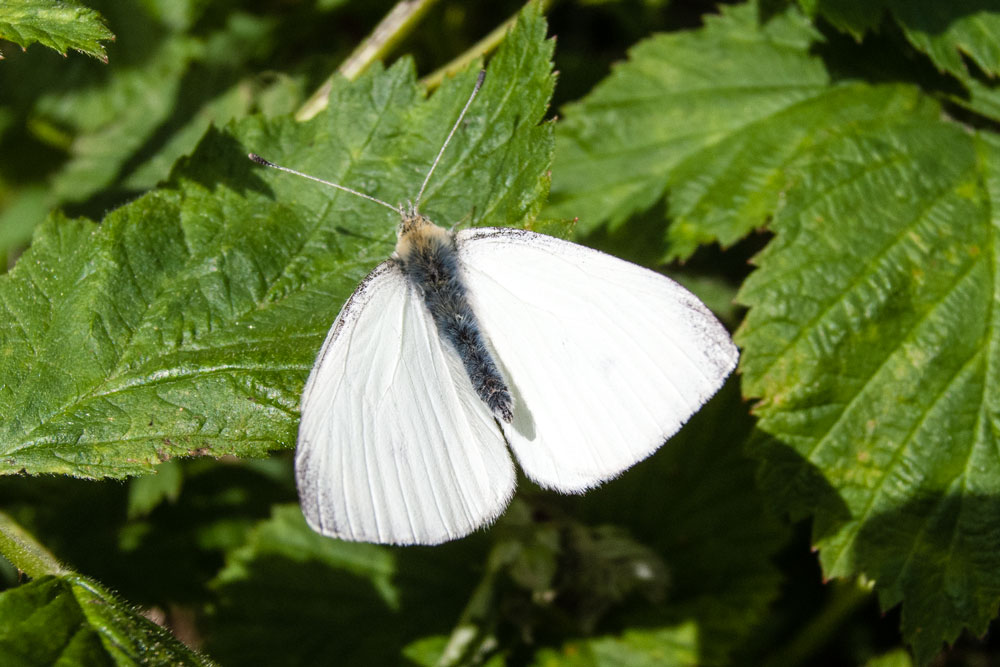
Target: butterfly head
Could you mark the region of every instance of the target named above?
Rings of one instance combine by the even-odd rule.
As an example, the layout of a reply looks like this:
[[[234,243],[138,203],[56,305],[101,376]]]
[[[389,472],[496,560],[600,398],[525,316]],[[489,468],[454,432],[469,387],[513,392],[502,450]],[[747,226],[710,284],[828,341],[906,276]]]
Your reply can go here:
[[[395,250],[395,256],[405,262],[416,252],[424,252],[430,247],[442,244],[452,245],[451,236],[447,230],[433,223],[430,219],[416,211],[415,207],[409,205],[403,212],[397,230],[397,242]]]

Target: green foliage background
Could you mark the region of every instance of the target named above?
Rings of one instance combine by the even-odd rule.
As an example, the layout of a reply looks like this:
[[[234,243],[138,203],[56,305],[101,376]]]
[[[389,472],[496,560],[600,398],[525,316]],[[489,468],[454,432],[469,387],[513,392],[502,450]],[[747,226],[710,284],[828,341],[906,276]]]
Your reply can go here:
[[[395,32],[382,64],[371,58],[322,87],[394,5],[346,0],[265,2],[8,0],[0,5],[0,251],[8,258],[0,294],[0,664],[572,664],[987,664],[999,655],[987,632],[1000,604],[1000,434],[996,229],[1000,196],[1000,6],[985,0],[760,0],[723,4],[658,0],[469,3],[439,0]],[[527,226],[576,240],[665,271],[693,289],[733,328],[742,352],[740,372],[684,430],[650,459],[584,497],[561,497],[522,483],[508,512],[490,529],[437,548],[404,548],[338,542],[311,533],[298,510],[291,467],[301,388],[328,327],[354,286],[393,249],[395,225],[391,211],[250,164],[249,151],[393,202],[410,199],[473,86],[482,36],[495,30],[485,85],[425,195],[423,211],[439,222]]]

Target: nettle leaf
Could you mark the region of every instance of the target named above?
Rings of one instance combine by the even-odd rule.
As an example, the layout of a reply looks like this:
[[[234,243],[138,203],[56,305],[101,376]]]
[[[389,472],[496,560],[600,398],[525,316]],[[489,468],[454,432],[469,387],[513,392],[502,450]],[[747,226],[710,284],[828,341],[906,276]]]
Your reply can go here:
[[[1000,74],[1000,9],[980,0],[955,0],[948,2],[931,0],[799,0],[799,4],[812,16],[821,15],[836,27],[860,40],[866,32],[877,30],[887,13],[901,28],[911,44],[930,58],[938,68],[964,79],[969,75],[963,58],[967,57],[989,76]]]
[[[523,490],[488,534],[493,546],[486,568],[487,572],[450,637],[429,637],[411,644],[404,654],[420,664],[463,664],[477,658],[534,652],[531,664],[728,665],[735,650],[763,624],[781,586],[781,575],[772,560],[786,543],[786,530],[766,508],[765,499],[754,479],[758,464],[741,452],[752,426],[735,381],[729,384],[656,454],[584,496],[566,497]],[[526,644],[521,652],[511,648],[511,636]]]
[[[621,478],[580,498],[578,517],[593,524],[623,524],[635,538],[660,554],[669,580],[664,600],[653,607],[631,609],[623,625],[632,631],[568,643],[563,653],[587,646],[585,653],[630,655],[629,664],[641,654],[650,665],[670,655],[677,664],[726,664],[733,650],[761,624],[779,590],[781,576],[773,562],[774,554],[786,544],[786,530],[768,510],[764,493],[754,479],[759,465],[741,452],[753,425],[753,419],[733,417],[745,413],[736,381],[730,382],[661,451],[623,474]]]
[[[76,574],[45,576],[0,594],[0,663],[43,667],[58,664],[89,665],[212,665],[212,661],[185,646],[166,630],[144,617],[90,579]]]
[[[411,198],[472,88],[476,73],[472,70],[449,81],[430,99],[421,99],[410,63],[403,62],[386,71],[375,70],[354,83],[337,83],[327,112],[308,123],[253,117],[207,136],[193,157],[174,173],[170,186],[151,193],[109,214],[101,225],[54,216],[37,232],[32,246],[0,281],[3,323],[0,334],[0,472],[59,473],[85,477],[119,477],[140,473],[173,456],[222,455],[254,456],[294,443],[299,395],[315,354],[341,305],[364,275],[392,252],[397,218],[381,206],[253,165],[245,155],[249,150],[394,202]],[[553,85],[545,24],[536,8],[525,12],[493,62],[481,93],[425,193],[423,211],[441,223],[528,224],[534,217],[547,190],[552,127],[540,125]]]
[[[938,68],[965,79],[969,73],[965,58],[969,59],[991,78],[1000,75],[1000,6],[989,7],[980,0],[960,0],[944,3],[927,0],[916,2],[909,0],[894,0],[892,7],[893,15],[903,28],[908,40],[919,50],[927,54]]]
[[[112,68],[86,59],[63,60],[45,52],[16,54],[0,67],[0,87],[10,107],[29,120],[9,133],[10,155],[18,154],[18,170],[27,173],[48,173],[46,187],[13,182],[4,199],[7,208],[0,213],[0,249],[26,247],[33,231],[53,208],[69,204],[79,213],[104,212],[139,195],[167,178],[176,159],[193,151],[210,124],[221,125],[261,108],[285,114],[297,106],[304,77],[260,73],[247,64],[266,61],[276,43],[272,38],[282,24],[270,16],[257,16],[245,11],[216,12],[195,28],[188,24],[204,12],[204,3],[184,2],[109,3],[104,12],[121,34],[109,50]],[[47,143],[54,151],[17,150],[24,141]]]
[[[974,78],[968,78],[963,82],[966,87],[967,95],[960,96],[956,95],[950,96],[949,101],[995,121],[1000,121],[1000,87],[995,80],[987,83]]]
[[[91,81],[89,86],[58,89],[42,96],[34,107],[39,121],[70,129],[73,135],[67,149],[70,158],[51,181],[52,194],[59,201],[80,201],[113,184],[129,160],[138,160],[137,154],[174,112],[181,88],[182,78],[197,50],[197,42],[184,36],[156,40],[139,62],[117,61],[113,72],[80,72],[80,79]]]
[[[949,123],[915,118],[910,123],[837,137],[822,146],[826,159],[805,170],[771,225],[777,236],[755,261],[760,266],[745,283],[738,298],[752,308],[736,339],[741,345],[744,394],[763,398],[756,408],[761,428],[775,439],[764,451],[769,465],[783,472],[765,476],[815,512],[815,537],[826,576],[865,575],[874,581],[884,608],[902,602],[902,626],[920,661],[925,661],[966,627],[981,634],[1000,605],[1000,554],[996,547],[1000,522],[1000,462],[997,434],[997,255],[994,241],[1000,197],[1000,142],[991,134],[974,134]]]
[[[5,0],[0,7],[0,38],[8,40],[24,48],[36,42],[43,44],[65,55],[68,49],[73,49],[108,63],[108,58],[101,42],[115,39],[114,35],[106,26],[100,14],[72,0]]]
[[[32,100],[32,126],[38,134],[41,128],[55,128],[70,159],[52,176],[51,195],[56,202],[82,202],[96,195],[107,197],[144,191],[168,176],[173,161],[192,150],[211,123],[220,125],[249,113],[261,92],[250,75],[241,76],[240,66],[261,54],[256,45],[270,41],[273,21],[235,12],[223,26],[206,26],[204,35],[173,32],[155,21],[150,7],[132,6],[121,19],[127,30],[112,51],[116,66],[109,70],[90,63],[53,75],[41,62],[24,59],[12,64],[17,70],[5,74],[5,80],[13,84],[36,77],[57,79],[44,86],[37,100]]]
[[[911,87],[832,83],[821,59],[810,51],[821,39],[806,19],[793,8],[760,24],[756,6],[752,4],[723,8],[721,17],[709,18],[702,30],[655,36],[633,48],[628,62],[620,66],[583,101],[567,108],[557,131],[557,160],[549,216],[580,217],[580,231],[587,234],[605,223],[614,229],[635,213],[651,207],[667,193],[672,223],[665,234],[670,247],[662,253],[664,258],[688,257],[700,244],[716,241],[728,246],[768,221],[800,162],[822,158],[814,150],[830,134],[849,130],[854,124],[874,121],[889,123],[903,115],[938,113],[937,108],[922,101]]]
[[[439,547],[402,549],[327,539],[308,528],[297,504],[275,507],[273,518],[260,524],[243,547],[230,551],[225,567],[213,583],[218,596],[205,625],[207,646],[212,655],[227,664],[299,665],[304,664],[395,664],[405,646],[418,637],[447,631],[460,615],[484,557],[482,535]]]
[[[864,33],[878,28],[883,18],[890,0],[866,0],[860,2],[856,0],[798,0],[798,5],[811,17],[821,16],[840,31],[847,32],[860,41]]]
[[[13,251],[27,244],[38,222],[46,217],[51,209],[50,204],[50,193],[45,186],[32,185],[15,192],[11,190],[4,190],[5,206],[0,212],[0,254],[6,257]]]
[[[699,655],[700,640],[695,622],[669,628],[645,629],[628,629],[618,637],[600,637],[570,642],[558,650],[546,649],[539,652],[533,664],[539,667],[558,665],[566,667],[598,667],[604,665],[627,665],[637,667],[681,667],[706,663]]]
[[[170,610],[176,605],[202,605],[212,596],[205,585],[217,575],[226,551],[244,543],[246,536],[259,522],[269,516],[273,505],[295,498],[290,456],[273,456],[263,460],[220,463],[206,458],[175,461],[156,468],[156,474],[133,478],[128,485],[116,481],[96,482],[63,476],[7,476],[0,478],[0,507],[65,562],[94,579],[112,584],[115,591],[133,603]],[[160,503],[153,509],[153,484],[161,484]],[[144,488],[146,502],[139,505],[135,486]],[[33,569],[28,573],[34,577],[57,571]],[[176,500],[169,496],[180,487]],[[10,557],[11,551],[4,547],[4,555]],[[12,557],[23,570],[25,564]]]

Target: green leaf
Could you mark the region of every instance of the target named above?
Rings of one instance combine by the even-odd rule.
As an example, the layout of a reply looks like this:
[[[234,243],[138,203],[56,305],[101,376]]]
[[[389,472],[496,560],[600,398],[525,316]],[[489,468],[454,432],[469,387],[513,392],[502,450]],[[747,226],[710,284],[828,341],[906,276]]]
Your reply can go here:
[[[404,648],[403,655],[410,663],[424,667],[441,667],[449,641],[447,636],[432,636],[415,641]],[[481,663],[483,667],[503,667],[507,664],[502,655],[497,653]]]
[[[274,415],[287,420],[296,402],[269,395],[295,380],[283,378],[281,367],[268,366],[253,350],[261,343],[251,332],[260,315],[252,310],[254,285],[228,287],[227,279],[248,278],[252,273],[235,249],[229,259],[202,255],[186,236],[179,193],[153,194],[109,215],[102,226],[55,217],[40,229],[31,248],[0,284],[8,325],[1,335],[3,389],[0,395],[5,421],[0,428],[5,472],[57,472],[85,477],[120,476],[137,473],[174,455],[210,453],[200,449],[214,442],[212,453],[262,453],[275,441]],[[214,252],[223,254],[226,243],[218,242]],[[215,262],[224,266],[219,276]]]
[[[0,663],[39,667],[58,664],[75,665],[211,665],[211,661],[182,644],[166,630],[141,615],[93,581],[83,576],[74,575],[46,576],[0,594]]]
[[[798,0],[799,5],[812,19],[821,16],[838,29],[851,35],[859,41],[866,32],[875,30],[879,27],[888,5],[891,0],[868,0],[859,2],[858,0]]]
[[[51,198],[48,190],[44,187],[36,186],[22,189],[5,201],[5,205],[0,211],[0,256],[7,257],[13,252],[22,248],[27,244],[31,237],[37,222],[45,218],[50,208],[49,203]]]
[[[36,578],[48,574],[63,574],[68,572],[49,551],[43,546],[27,531],[17,523],[5,512],[0,512],[0,554],[19,571]]]
[[[9,132],[0,152],[18,156],[18,167],[11,167],[11,202],[0,218],[0,248],[23,245],[50,210],[70,202],[78,213],[104,214],[108,209],[133,198],[166,178],[177,158],[192,151],[210,124],[222,125],[257,108],[276,113],[290,112],[302,96],[303,76],[262,74],[248,65],[272,56],[279,20],[270,16],[258,16],[238,10],[215,13],[189,34],[174,31],[203,10],[188,2],[156,3],[108,4],[107,14],[122,33],[109,52],[115,64],[109,69],[91,61],[78,60],[67,63],[44,52],[13,54],[0,69],[0,86],[10,107],[18,110],[18,125]],[[31,187],[23,174],[45,175],[45,186]],[[38,141],[52,150],[38,150]]]
[[[675,627],[651,629],[628,629],[619,637],[601,637],[569,642],[559,649],[546,649],[539,652],[533,664],[539,667],[558,665],[565,667],[598,667],[604,665],[626,665],[638,667],[673,666],[683,667],[705,663],[699,656],[699,637],[696,623],[691,622]]]
[[[899,24],[907,38],[914,47],[927,55],[940,70],[949,72],[962,79],[968,78],[968,69],[962,57],[967,57],[989,76],[1000,75],[1000,9],[980,0],[953,0],[945,3],[933,0],[799,0],[799,4],[812,16],[821,15],[839,29],[849,33],[859,40],[868,32],[877,30],[886,12]]]
[[[255,45],[267,42],[274,22],[234,12],[226,23],[202,38],[170,33],[138,11],[129,18],[131,31],[113,51],[121,54],[113,71],[97,70],[93,67],[74,73],[72,84],[49,90],[35,102],[33,123],[37,134],[42,125],[56,127],[73,137],[65,146],[70,158],[52,180],[52,194],[56,201],[83,202],[96,193],[114,187],[130,192],[143,191],[167,176],[174,160],[193,149],[210,124],[222,125],[249,112],[258,93],[251,80],[239,79],[234,70],[258,53]],[[29,70],[31,63],[23,63],[23,70]]]
[[[147,515],[163,501],[175,502],[180,495],[183,478],[183,474],[180,463],[176,461],[168,461],[157,466],[154,474],[141,476],[131,480],[129,487],[128,508],[127,512],[130,519],[134,519]]]
[[[581,102],[567,107],[557,133],[557,158],[550,213],[554,217],[579,217],[582,234],[607,221],[614,227],[635,212],[649,208],[662,197],[671,171],[684,159],[755,122],[825,88],[829,80],[820,60],[807,54],[810,43],[819,37],[801,15],[791,13],[773,19],[767,26],[759,27],[754,6],[725,7],[722,17],[708,18],[702,30],[655,36],[640,43],[629,52],[629,61],[619,66]]]
[[[870,659],[865,663],[865,667],[913,667],[913,660],[909,653],[903,649],[896,649]]]
[[[474,585],[473,566],[482,560],[480,541],[475,538],[437,548],[402,549],[334,540],[318,535],[307,526],[297,505],[276,507],[272,520],[261,523],[244,546],[230,553],[226,567],[213,583],[219,597],[205,628],[208,650],[228,664],[290,665],[340,663],[349,664],[395,664],[404,648],[419,637],[445,632],[460,614],[464,593]]]
[[[974,78],[969,78],[964,81],[967,91],[967,95],[960,96],[956,95],[950,96],[949,101],[973,111],[994,121],[1000,121],[1000,84],[995,80],[984,82]]]
[[[653,663],[661,654],[681,661],[688,651],[696,651],[696,659],[683,664],[727,664],[732,651],[767,617],[768,608],[778,593],[780,576],[772,561],[776,552],[786,543],[786,531],[767,509],[766,497],[755,481],[757,463],[742,453],[742,447],[752,428],[752,421],[740,412],[742,402],[736,382],[730,382],[683,429],[652,457],[624,473],[621,478],[580,498],[579,518],[593,524],[610,523],[624,527],[643,544],[661,554],[669,583],[665,600],[647,608],[640,606],[625,613],[623,625],[636,632],[600,637],[595,641],[606,647],[617,643],[625,653],[641,652]]]
[[[1000,520],[996,397],[997,297],[996,210],[1000,195],[1000,143],[993,134],[974,134],[939,120],[914,118],[911,122],[838,136],[821,147],[826,158],[806,168],[771,225],[777,236],[756,260],[760,268],[744,283],[739,299],[752,308],[736,339],[743,348],[742,366],[745,394],[762,398],[756,409],[761,427],[775,438],[764,455],[784,472],[766,475],[778,489],[815,511],[815,537],[826,576],[865,575],[874,582],[884,609],[902,602],[902,628],[923,663],[966,628],[982,634],[1000,603],[1000,556],[995,548]]]
[[[699,244],[716,241],[728,246],[768,220],[796,172],[797,163],[823,157],[814,149],[828,136],[865,122],[889,122],[901,115],[939,112],[907,87],[831,83],[822,61],[811,52],[820,38],[800,14],[791,10],[760,25],[754,5],[724,8],[722,17],[708,20],[703,30],[652,37],[632,49],[628,63],[621,65],[582,102],[565,109],[566,118],[557,131],[557,161],[549,216],[580,216],[580,231],[586,234],[604,223],[614,228],[630,216],[655,204],[666,192],[673,221],[667,233],[669,248],[660,254],[667,259],[690,256]]]
[[[114,39],[114,34],[106,27],[103,19],[99,13],[72,0],[5,0],[0,7],[0,38],[8,40],[25,48],[36,41],[65,55],[68,49],[74,49],[108,63],[108,59],[104,48],[100,42]]]
[[[784,193],[796,182],[803,167],[826,160],[822,147],[839,133],[855,133],[858,126],[890,126],[916,116],[935,117],[941,110],[911,87],[890,85],[876,86],[843,84],[816,91],[813,95],[735,132],[680,163],[670,175],[669,203],[673,219],[667,231],[669,250],[665,259],[687,258],[702,244],[718,242],[725,246],[735,243],[756,228],[763,227],[782,204]]]
[[[391,252],[397,219],[369,202],[254,166],[245,156],[250,149],[391,201],[410,199],[473,87],[474,71],[454,78],[429,100],[421,100],[410,65],[402,64],[335,87],[328,112],[310,123],[253,118],[234,126],[229,134],[210,133],[188,165],[177,172],[171,187],[152,193],[109,214],[101,225],[54,216],[37,233],[32,247],[0,282],[0,298],[5,324],[0,333],[0,471],[118,477],[139,473],[174,456],[234,454],[249,457],[293,444],[301,386],[338,308],[365,274]],[[536,9],[527,11],[492,64],[483,89],[425,193],[424,212],[445,224],[470,217],[473,224],[524,224],[533,219],[546,192],[551,126],[539,126],[553,84],[544,24]]]
[[[932,0],[893,0],[891,6],[894,17],[902,26],[909,41],[918,49],[927,54],[939,69],[949,72],[962,79],[968,78],[968,67],[962,58],[967,57],[991,78],[1000,75],[1000,7],[977,0],[955,0],[943,3]]]

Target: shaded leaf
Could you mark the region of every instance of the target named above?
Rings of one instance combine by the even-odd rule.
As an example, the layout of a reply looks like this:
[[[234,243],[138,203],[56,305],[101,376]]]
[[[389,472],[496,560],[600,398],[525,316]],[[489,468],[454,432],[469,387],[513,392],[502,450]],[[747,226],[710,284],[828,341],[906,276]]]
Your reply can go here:
[[[895,649],[879,656],[872,658],[865,663],[865,667],[913,667],[913,660],[909,653],[903,649]]]
[[[968,94],[961,97],[952,95],[951,101],[976,113],[996,121],[1000,121],[1000,81],[983,82],[973,77],[964,81]]]
[[[821,15],[839,29],[860,39],[867,33],[878,29],[883,19],[888,15],[899,25],[912,45],[930,58],[938,68],[964,79],[969,75],[963,58],[967,57],[989,76],[1000,75],[1000,9],[991,0],[954,0],[947,2],[930,0],[799,0],[799,4],[812,16]]]
[[[51,123],[72,132],[72,138],[67,147],[70,159],[54,177],[52,183],[53,195],[60,201],[82,201],[96,192],[113,184],[126,163],[150,138],[175,110],[175,100],[180,94],[183,75],[196,55],[198,44],[189,38],[156,39],[140,63],[117,63],[115,72],[104,82],[93,81],[92,86],[67,88],[44,96],[36,106],[39,117],[34,123]]]
[[[398,660],[403,649],[416,638],[446,631],[459,615],[466,591],[474,586],[473,566],[482,560],[481,543],[475,538],[437,548],[401,549],[368,544],[344,542],[320,536],[308,528],[297,505],[275,507],[273,519],[262,523],[251,535],[247,545],[231,552],[227,566],[213,583],[220,597],[208,620],[207,639],[209,650],[228,664],[302,665],[336,662],[347,664],[392,664]]]
[[[57,664],[88,665],[211,665],[210,660],[185,646],[164,629],[141,615],[93,581],[83,576],[73,575],[46,576],[0,594],[0,662],[7,664],[47,666]]]
[[[183,478],[181,466],[178,461],[168,461],[157,466],[154,474],[142,476],[131,480],[129,488],[128,507],[128,517],[132,519],[145,516],[163,501],[175,502],[180,495]]]
[[[34,107],[36,128],[43,123],[58,127],[72,136],[66,147],[70,158],[52,178],[52,195],[56,201],[82,202],[104,189],[119,188],[127,192],[143,191],[166,177],[175,159],[192,150],[211,123],[222,125],[249,112],[259,91],[252,78],[241,78],[238,67],[258,54],[257,44],[266,43],[274,22],[234,12],[226,24],[201,38],[185,34],[172,34],[143,16],[130,16],[134,33],[123,38],[121,58],[113,72],[97,71],[91,68],[75,73],[74,85],[66,85],[39,98]]]
[[[778,593],[780,576],[772,561],[776,551],[786,543],[786,531],[768,511],[764,493],[755,482],[757,464],[741,452],[753,423],[745,415],[735,381],[730,383],[652,458],[624,473],[621,478],[581,498],[579,517],[590,522],[612,522],[627,528],[635,538],[661,555],[669,582],[664,601],[650,605],[637,605],[624,614],[624,626],[633,629],[621,636],[598,636],[593,650],[619,645],[615,650],[655,662],[658,658],[680,660],[682,664],[726,664],[732,651],[766,618],[767,609]],[[683,662],[690,651],[696,656],[692,662]]]
[[[11,237],[11,247],[27,243],[33,230],[51,209],[69,204],[74,211],[100,215],[164,180],[177,158],[192,151],[210,124],[222,125],[259,107],[275,112],[290,112],[301,97],[302,76],[270,75],[252,71],[249,64],[267,59],[275,47],[272,35],[280,24],[275,18],[233,9],[205,19],[197,31],[176,32],[205,9],[186,2],[160,3],[108,4],[107,14],[121,30],[121,38],[108,49],[114,61],[111,69],[83,59],[67,63],[46,53],[15,54],[0,69],[0,84],[9,105],[18,111],[17,124],[0,149],[17,157],[18,168],[8,164],[12,189],[21,186],[24,171],[46,181],[40,198],[30,186],[1,213],[5,237]]]
[[[425,667],[440,667],[444,663],[443,659],[449,643],[449,638],[444,636],[434,636],[415,641],[404,648],[403,654],[411,663]],[[502,667],[507,664],[502,655],[496,654],[481,663],[485,667]]]
[[[676,627],[650,630],[628,629],[619,637],[599,637],[567,643],[558,650],[548,649],[541,651],[533,664],[539,667],[556,664],[571,667],[596,667],[604,665],[627,665],[639,667],[669,666],[687,666],[706,663],[699,656],[699,640],[696,623],[692,622]]]
[[[891,0],[891,10],[895,19],[902,26],[909,41],[918,49],[927,54],[939,69],[949,72],[963,79],[968,78],[968,68],[963,58],[968,58],[991,78],[1000,75],[1000,7],[987,0],[954,0],[944,3],[931,0]]]
[[[180,605],[203,605],[211,595],[206,584],[217,575],[226,552],[245,543],[247,534],[271,512],[272,505],[296,498],[290,457],[276,456],[261,460],[221,463],[203,458],[169,462],[168,468],[179,464],[184,483],[176,501],[162,502],[142,517],[126,516],[133,494],[132,486],[150,477],[158,480],[159,474],[140,477],[121,485],[117,480],[92,481],[59,476],[9,476],[0,478],[0,506],[64,562],[111,586],[129,600],[147,607],[170,611]]]

